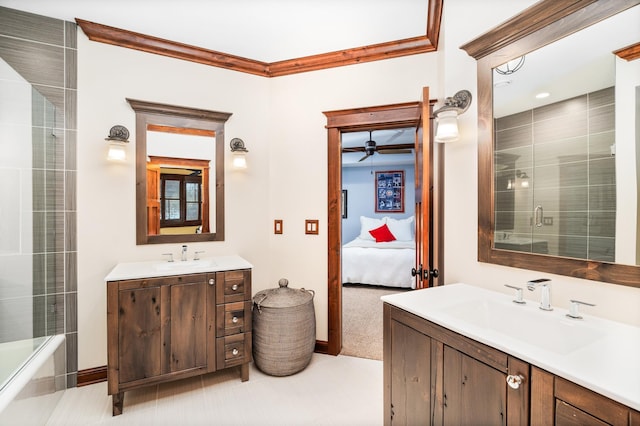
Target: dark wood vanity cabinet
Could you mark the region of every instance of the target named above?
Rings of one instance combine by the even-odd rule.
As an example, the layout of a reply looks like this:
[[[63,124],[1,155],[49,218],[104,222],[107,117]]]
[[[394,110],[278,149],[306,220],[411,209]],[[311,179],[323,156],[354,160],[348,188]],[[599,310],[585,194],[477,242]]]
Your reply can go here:
[[[633,426],[640,425],[640,413],[626,406],[567,380],[536,367],[532,367],[531,376],[532,409],[531,414],[531,424],[568,426],[629,425]]]
[[[390,305],[384,304],[384,425],[430,425],[434,424],[459,425],[528,424],[529,402],[529,364]],[[507,384],[507,379],[510,374],[523,382],[514,389]]]
[[[562,426],[619,425],[640,426],[640,412],[505,353],[454,332],[389,304],[384,303],[384,425],[557,425]]]
[[[230,271],[115,281],[107,282],[108,394],[112,395],[114,416],[122,413],[124,397],[124,391],[145,386],[211,372],[229,367],[240,366],[242,382],[248,380],[251,357],[251,270],[235,270]]]

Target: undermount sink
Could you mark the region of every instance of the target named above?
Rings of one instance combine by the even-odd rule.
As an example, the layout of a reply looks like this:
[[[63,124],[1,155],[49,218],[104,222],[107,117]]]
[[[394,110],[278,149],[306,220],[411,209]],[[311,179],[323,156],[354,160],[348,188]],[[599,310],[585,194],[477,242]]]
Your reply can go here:
[[[488,299],[465,302],[454,306],[448,310],[448,314],[478,327],[500,333],[534,346],[559,354],[568,354],[600,339],[606,335],[603,331],[583,321],[571,319],[549,312],[537,309],[537,304],[518,305],[511,302]]]
[[[215,261],[211,259],[200,259],[198,260],[179,261],[167,262],[169,261],[154,263],[154,268],[161,271],[165,271],[180,270],[182,271],[191,269],[196,270],[204,268],[208,268],[216,265]]]

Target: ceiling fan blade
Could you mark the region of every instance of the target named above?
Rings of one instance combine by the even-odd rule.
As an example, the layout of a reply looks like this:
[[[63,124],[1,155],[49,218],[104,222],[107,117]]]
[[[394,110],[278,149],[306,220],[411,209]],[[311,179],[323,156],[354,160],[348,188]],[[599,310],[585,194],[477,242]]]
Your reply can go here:
[[[361,162],[370,156],[371,155],[367,154],[359,160],[357,161],[360,162]]]
[[[390,154],[411,154],[413,150],[407,149],[378,149],[378,153],[383,155]]]
[[[342,153],[361,152],[365,152],[365,148],[361,146],[357,147],[346,147],[342,148]]]

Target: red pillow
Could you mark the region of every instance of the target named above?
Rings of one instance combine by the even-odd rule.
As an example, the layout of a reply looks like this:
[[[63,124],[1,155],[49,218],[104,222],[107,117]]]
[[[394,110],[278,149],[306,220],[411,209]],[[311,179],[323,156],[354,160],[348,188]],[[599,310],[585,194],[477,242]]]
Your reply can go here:
[[[395,236],[391,232],[386,223],[378,228],[370,230],[369,233],[376,239],[376,243],[385,242],[390,242],[396,240]]]

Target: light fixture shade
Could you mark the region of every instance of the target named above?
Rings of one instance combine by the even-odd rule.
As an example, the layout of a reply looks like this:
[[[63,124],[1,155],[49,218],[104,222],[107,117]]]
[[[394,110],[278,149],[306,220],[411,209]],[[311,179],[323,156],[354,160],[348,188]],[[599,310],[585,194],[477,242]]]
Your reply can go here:
[[[458,116],[457,111],[453,110],[445,111],[439,113],[437,117],[437,126],[435,138],[436,142],[444,143],[448,142],[455,141],[459,138],[459,134],[457,118]]]
[[[233,138],[230,143],[230,146],[232,154],[232,165],[234,169],[246,169],[247,167],[246,156],[247,150],[243,140],[239,138]]]
[[[107,159],[110,161],[126,161],[126,154],[125,143],[112,141],[109,146],[108,154]]]
[[[115,125],[110,130],[109,135],[106,139],[109,143],[109,147],[107,159],[110,161],[126,161],[126,144],[128,143],[129,133],[128,129],[124,126],[120,125]]]
[[[232,157],[232,164],[233,168],[238,169],[246,169],[247,167],[246,157],[244,152],[238,151],[237,152],[233,152]]]

